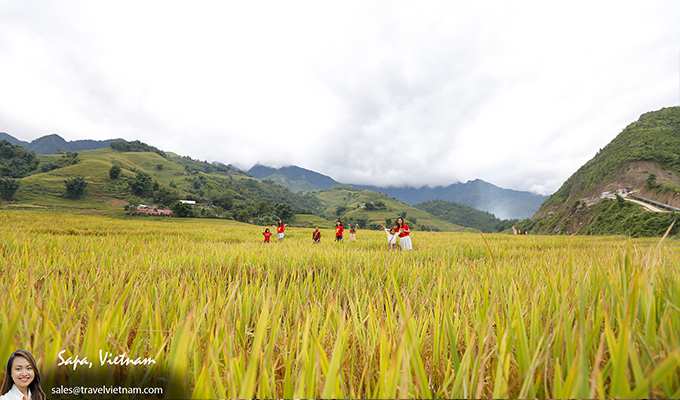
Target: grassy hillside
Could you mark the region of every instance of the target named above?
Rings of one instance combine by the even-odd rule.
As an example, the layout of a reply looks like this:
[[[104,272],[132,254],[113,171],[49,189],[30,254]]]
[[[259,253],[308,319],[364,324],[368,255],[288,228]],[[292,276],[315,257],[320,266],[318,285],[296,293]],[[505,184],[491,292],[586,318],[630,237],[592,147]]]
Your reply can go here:
[[[121,214],[125,204],[171,204],[180,199],[194,199],[200,204],[193,209],[194,215],[227,218],[259,224],[270,224],[273,218],[287,212],[276,207],[288,207],[288,221],[301,226],[331,226],[338,215],[348,222],[361,223],[365,226],[385,223],[386,218],[393,219],[404,211],[415,229],[452,231],[463,229],[459,226],[446,222],[427,213],[377,193],[342,189],[316,193],[295,193],[271,181],[255,179],[230,166],[200,161],[170,153],[142,151],[138,152],[121,152],[109,148],[79,152],[76,164],[63,166],[62,155],[38,155],[38,163],[31,175],[19,179],[20,186],[11,203],[5,203],[5,207],[64,209]],[[88,184],[81,198],[72,199],[65,196],[64,180],[81,175]],[[148,176],[153,185],[142,194],[134,192],[132,184],[140,174]],[[109,172],[113,165],[120,166],[121,172],[119,179],[110,179]],[[365,204],[382,201],[382,208],[366,209]],[[47,166],[58,164],[62,167],[47,170]],[[298,215],[298,221],[291,221],[293,213]]]
[[[379,225],[384,225],[387,219],[393,220],[403,213],[406,213],[406,219],[414,229],[419,230],[459,231],[466,229],[458,225],[450,223],[427,212],[408,205],[379,193],[362,190],[358,190],[342,187],[316,193],[323,205],[325,214],[330,218],[340,217],[344,221],[354,221],[365,220],[368,224]]]
[[[272,213],[266,208],[279,203],[289,205],[294,212],[318,212],[321,203],[314,196],[296,194],[278,185],[259,181],[227,166],[210,164],[171,154],[164,157],[154,152],[121,152],[110,149],[98,149],[79,153],[79,163],[45,172],[38,172],[20,179],[20,187],[11,206],[16,207],[48,207],[102,211],[121,211],[125,202],[157,204],[160,192],[167,197],[193,199],[208,204],[219,204],[222,208],[215,208],[215,213],[228,218],[251,220],[261,212]],[[139,173],[149,174],[158,188],[144,197],[131,193],[129,182]],[[64,179],[74,176],[83,176],[88,184],[85,193],[80,199],[67,199],[64,195]],[[109,171],[113,164],[121,167],[121,177],[114,180],[109,178]],[[57,155],[39,155],[41,165],[56,161]]]
[[[414,206],[451,223],[480,230],[484,232],[498,232],[509,228],[513,223],[509,220],[500,220],[490,213],[478,210],[471,207],[446,201],[438,200],[420,203]]]
[[[628,233],[634,228],[605,222],[613,211],[605,205],[599,206],[601,193],[626,188],[637,191],[641,196],[678,207],[680,203],[680,107],[672,107],[644,114],[635,122],[630,124],[613,140],[573,174],[543,205],[528,224],[534,232],[547,233]],[[644,213],[638,206],[627,206],[615,212],[619,220],[628,220]],[[641,234],[662,234],[664,230],[645,228],[635,232]],[[667,220],[671,217],[651,217],[644,217],[651,220],[662,219]]]
[[[535,232],[581,234],[590,235],[612,235],[617,234],[637,237],[662,236],[672,224],[673,226],[668,235],[677,238],[680,233],[680,213],[658,213],[650,212],[639,206],[630,202],[610,200],[604,200],[590,207],[581,206],[570,210],[567,218],[559,214],[553,214],[543,218],[523,221],[518,224],[519,229]]]

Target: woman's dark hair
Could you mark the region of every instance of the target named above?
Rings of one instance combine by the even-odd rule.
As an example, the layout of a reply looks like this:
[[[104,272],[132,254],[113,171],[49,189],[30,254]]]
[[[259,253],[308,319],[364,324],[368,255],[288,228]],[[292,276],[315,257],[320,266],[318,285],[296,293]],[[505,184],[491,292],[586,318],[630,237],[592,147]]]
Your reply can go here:
[[[280,218],[278,221],[278,226],[282,226],[283,224],[283,222]]]
[[[34,378],[28,387],[31,393],[32,400],[45,400],[46,398],[45,394],[40,385],[40,374],[36,362],[31,353],[25,350],[18,350],[10,355],[6,368],[6,374],[0,391],[0,395],[3,395],[9,392],[14,384],[12,377],[12,366],[15,358],[20,357],[26,359],[30,364],[34,372]]]
[[[398,217],[396,221],[395,222],[401,227],[405,222],[403,218],[404,217]],[[398,221],[401,220],[401,222]]]
[[[269,228],[265,228],[265,232],[269,232]]]

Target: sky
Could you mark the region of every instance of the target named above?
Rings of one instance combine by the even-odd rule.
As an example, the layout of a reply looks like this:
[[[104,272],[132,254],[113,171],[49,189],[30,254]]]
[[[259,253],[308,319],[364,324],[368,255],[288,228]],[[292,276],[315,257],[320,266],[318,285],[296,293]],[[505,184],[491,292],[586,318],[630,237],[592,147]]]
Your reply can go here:
[[[159,148],[198,159],[231,163],[244,169],[258,163],[274,166],[297,165],[330,175],[343,183],[387,185],[439,185],[479,178],[504,187],[549,194],[642,113],[680,104],[680,0],[528,1],[294,1],[68,1],[0,0],[0,130],[26,141],[55,132],[68,140],[121,138],[144,141]]]

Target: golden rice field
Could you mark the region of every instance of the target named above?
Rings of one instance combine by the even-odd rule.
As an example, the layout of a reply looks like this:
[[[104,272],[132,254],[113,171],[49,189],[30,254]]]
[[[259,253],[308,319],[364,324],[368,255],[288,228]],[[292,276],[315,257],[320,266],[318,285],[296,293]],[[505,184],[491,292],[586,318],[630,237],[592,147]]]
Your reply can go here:
[[[458,398],[606,398],[680,397],[680,242],[656,239],[630,240],[620,237],[563,237],[462,233],[413,233],[414,251],[410,253],[387,252],[384,233],[359,231],[357,243],[332,243],[330,230],[324,231],[321,245],[311,245],[311,229],[291,228],[284,243],[261,244],[261,227],[214,220],[130,219],[34,212],[0,211],[0,356],[3,362],[16,347],[32,350],[49,381],[60,348],[71,354],[95,354],[100,348],[155,358],[159,366],[172,370],[196,398],[356,398],[435,397]]]

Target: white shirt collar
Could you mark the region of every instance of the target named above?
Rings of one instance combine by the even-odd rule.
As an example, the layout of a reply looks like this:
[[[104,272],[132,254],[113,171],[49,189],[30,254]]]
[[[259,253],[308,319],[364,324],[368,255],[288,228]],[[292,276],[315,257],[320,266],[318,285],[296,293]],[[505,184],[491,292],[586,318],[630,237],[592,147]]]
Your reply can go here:
[[[9,395],[7,400],[21,400],[23,395],[22,393],[14,383],[12,387],[12,389],[5,395]],[[29,388],[28,390],[28,398],[31,400],[32,396]]]

